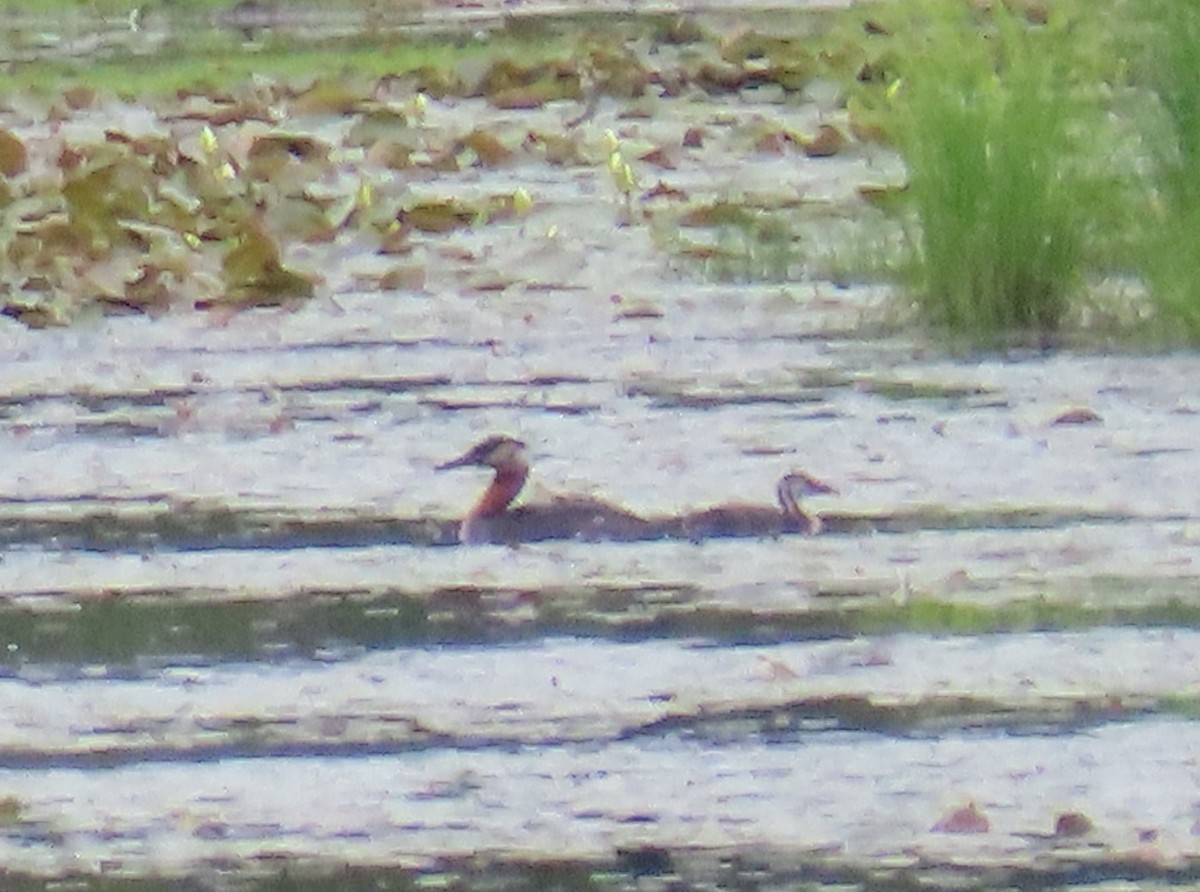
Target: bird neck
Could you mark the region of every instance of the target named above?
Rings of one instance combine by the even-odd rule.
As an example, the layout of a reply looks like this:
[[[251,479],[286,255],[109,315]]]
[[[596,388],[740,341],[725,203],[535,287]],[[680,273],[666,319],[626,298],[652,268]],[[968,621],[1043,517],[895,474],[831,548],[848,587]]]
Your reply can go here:
[[[792,486],[790,475],[781,479],[777,485],[776,494],[785,521],[795,525],[799,532],[808,535],[816,535],[822,531],[822,523],[820,518],[808,512],[801,506]]]
[[[791,485],[790,477],[786,476],[778,481],[776,488],[776,497],[782,513],[786,517],[796,517],[803,514]]]
[[[468,544],[477,544],[492,541],[488,521],[493,518],[502,516],[521,490],[528,475],[528,468],[518,465],[497,469],[492,482],[476,504],[462,521],[459,532],[459,540]]]
[[[528,474],[528,469],[522,466],[498,468],[492,481],[470,513],[470,518],[484,518],[493,517],[503,514],[522,489]]]

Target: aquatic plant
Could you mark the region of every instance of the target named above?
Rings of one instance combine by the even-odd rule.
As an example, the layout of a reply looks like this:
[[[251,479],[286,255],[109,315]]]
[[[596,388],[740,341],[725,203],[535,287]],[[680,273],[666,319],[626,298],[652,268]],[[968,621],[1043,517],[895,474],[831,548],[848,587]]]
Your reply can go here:
[[[1080,196],[1086,189],[1082,173],[1072,162],[1077,146],[1079,107],[1062,75],[1065,36],[1052,26],[1034,26],[999,4],[976,20],[966,21],[962,4],[924,3],[901,63],[901,78],[891,86],[894,134],[910,172],[909,198],[915,223],[906,270],[919,316],[934,327],[975,342],[991,342],[1029,335],[1039,339],[1059,328],[1068,309],[1071,290],[1078,280],[1086,220]]]
[[[1200,92],[1200,4],[1168,0],[1154,0],[1142,7],[1147,76],[1162,113],[1156,123],[1146,128],[1144,140],[1150,158],[1153,213],[1140,266],[1158,313],[1159,321],[1174,338],[1180,336],[1192,342],[1200,340],[1200,282],[1196,281],[1195,268],[1200,255],[1200,108],[1195,101]]]

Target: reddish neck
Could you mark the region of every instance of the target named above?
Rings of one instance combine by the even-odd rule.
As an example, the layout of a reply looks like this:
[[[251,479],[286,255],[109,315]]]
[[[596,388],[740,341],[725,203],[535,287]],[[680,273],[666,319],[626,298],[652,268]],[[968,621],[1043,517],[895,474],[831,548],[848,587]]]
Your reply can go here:
[[[486,521],[504,514],[508,506],[520,491],[526,479],[528,471],[525,467],[498,469],[490,485],[478,502],[465,517],[461,525],[459,535],[460,541],[469,544],[476,544],[490,541]]]
[[[506,468],[497,470],[494,478],[488,488],[468,515],[471,518],[486,518],[498,516],[504,512],[523,487],[528,471],[524,468]]]

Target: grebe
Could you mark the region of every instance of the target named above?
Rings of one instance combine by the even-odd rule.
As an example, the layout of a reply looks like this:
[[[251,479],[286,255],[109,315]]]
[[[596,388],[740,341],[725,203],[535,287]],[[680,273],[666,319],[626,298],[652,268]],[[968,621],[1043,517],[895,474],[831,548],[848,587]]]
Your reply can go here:
[[[784,476],[777,485],[778,508],[750,505],[724,505],[676,517],[647,519],[603,501],[581,496],[560,496],[547,503],[510,507],[530,475],[523,442],[507,436],[492,436],[477,444],[461,456],[437,466],[437,471],[472,466],[490,467],[495,472],[490,485],[460,524],[458,538],[464,544],[510,544],[561,539],[579,539],[587,541],[635,541],[662,538],[702,539],[706,538],[778,535],[783,533],[816,534],[823,528],[820,518],[805,511],[799,503],[802,496],[835,493],[835,489],[803,472],[795,471]]]
[[[800,497],[836,493],[837,489],[802,471],[792,471],[781,478],[775,487],[779,508],[757,505],[722,505],[685,515],[681,520],[682,533],[688,538],[695,540],[707,538],[769,536],[791,533],[806,535],[818,535],[824,527],[820,517],[805,510],[800,503]]]
[[[493,480],[480,499],[461,522],[458,540],[465,544],[502,544],[576,538],[587,540],[631,540],[652,538],[646,521],[629,512],[601,501],[585,497],[559,496],[548,503],[509,507],[523,487],[529,473],[524,442],[505,436],[493,436],[479,443],[461,456],[438,466],[437,470],[474,466],[491,467],[495,472]]]

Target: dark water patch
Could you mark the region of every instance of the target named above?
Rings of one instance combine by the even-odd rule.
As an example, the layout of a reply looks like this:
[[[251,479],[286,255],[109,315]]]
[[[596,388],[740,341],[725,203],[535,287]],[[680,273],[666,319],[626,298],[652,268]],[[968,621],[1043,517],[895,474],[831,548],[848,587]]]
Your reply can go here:
[[[861,378],[853,384],[857,390],[895,401],[928,400],[959,401],[982,397],[994,399],[994,407],[1003,407],[1008,405],[1007,401],[997,400],[995,392],[987,388],[976,385],[960,385],[927,381],[921,382],[899,379],[869,378]],[[979,405],[975,401],[971,405]]]
[[[163,425],[142,423],[129,420],[106,419],[80,422],[75,422],[72,426],[78,435],[119,440],[128,440],[149,437],[161,437],[164,433]]]
[[[665,386],[646,384],[640,384],[627,387],[626,396],[637,398],[648,398],[651,407],[659,409],[685,409],[708,410],[729,407],[767,404],[786,405],[808,405],[822,402],[825,398],[823,392],[804,388],[765,388],[757,389],[741,388],[701,389],[696,388],[672,389]]]
[[[397,394],[410,393],[451,384],[452,380],[449,376],[440,374],[423,375],[371,376],[344,377],[333,379],[310,380],[299,383],[279,385],[272,388],[282,393],[297,392],[306,392],[315,393],[337,391],[361,391],[385,394]]]
[[[778,382],[750,385],[743,382],[730,382],[709,386],[696,383],[666,380],[638,382],[626,388],[626,396],[648,398],[654,408],[713,409],[735,406],[762,404],[800,404],[820,402],[826,399],[831,391],[849,388],[893,401],[904,402],[920,401],[948,403],[953,406],[976,408],[1008,408],[1009,401],[988,388],[977,385],[914,381],[899,379],[855,377],[841,372],[812,368],[797,373],[793,382],[784,385]]]
[[[173,401],[197,395],[200,391],[192,387],[156,387],[155,389],[142,392],[124,391],[108,393],[82,390],[57,394],[41,394],[33,398],[42,399],[68,398],[84,410],[96,414],[100,414],[128,407],[149,408],[159,408],[167,406]],[[31,398],[27,395],[21,398],[21,404],[27,404]]]
[[[372,335],[362,335],[354,331],[340,331],[336,337],[330,337],[326,331],[311,331],[304,334],[302,339],[289,340],[285,348],[290,355],[323,352],[356,354],[384,350],[406,351],[421,348],[448,350],[460,349],[473,350],[494,346],[495,341],[491,339],[472,341],[437,335],[421,337],[380,337]],[[260,355],[264,348],[260,342],[242,343],[223,343],[219,349],[201,346],[191,343],[168,342],[155,346],[155,351],[165,356],[193,356],[211,359],[214,353],[231,356],[247,355],[252,357]]]
[[[511,751],[528,745],[527,741],[483,736],[460,738],[396,722],[375,730],[379,739],[353,739],[350,735],[320,739],[320,734],[293,722],[239,720],[236,724],[215,722],[209,740],[176,745],[147,743],[132,739],[128,745],[94,746],[63,750],[44,748],[0,748],[0,770],[30,771],[59,769],[100,770],[148,764],[210,764],[232,759],[285,760],[348,759],[394,756],[449,749],[465,753],[487,750]]]
[[[241,388],[216,387],[205,384],[172,385],[162,384],[146,390],[135,390],[124,387],[107,391],[97,387],[38,390],[27,389],[15,394],[0,396],[0,409],[18,409],[44,401],[67,402],[95,415],[127,408],[163,408],[185,399],[235,394],[256,394],[266,396],[277,393],[319,393],[344,391],[389,394],[404,394],[450,385],[454,379],[445,374],[417,374],[413,375],[362,375],[313,378],[298,382],[273,382],[269,384],[256,384]],[[320,345],[322,349],[328,349],[328,345]]]
[[[596,403],[588,404],[575,401],[558,403],[532,401],[523,398],[490,400],[484,399],[438,399],[430,398],[419,400],[422,406],[448,412],[491,410],[502,410],[506,409],[546,413],[565,416],[581,416],[601,411],[603,407]]]
[[[224,661],[337,660],[364,650],[509,644],[564,637],[621,642],[693,640],[707,647],[735,647],[850,639],[908,632],[961,636],[1101,629],[1111,627],[1200,629],[1200,605],[1194,580],[1108,607],[1050,598],[1028,598],[984,604],[923,598],[898,603],[880,589],[852,595],[846,587],[786,609],[712,602],[722,594],[687,584],[600,584],[527,589],[463,585],[421,592],[392,588],[347,587],[303,590],[282,598],[270,592],[255,598],[248,593],[180,589],[134,592],[117,588],[86,593],[83,597],[47,592],[9,594],[18,601],[0,609],[0,666],[16,677],[64,679],[101,676],[115,679],[153,676],[163,665],[209,665]],[[1187,713],[1185,699],[1173,708]]]
[[[1121,524],[1136,520],[1150,522],[1177,521],[1186,519],[1179,517],[1146,518],[1116,511],[1097,511],[1020,506],[960,508],[932,504],[877,514],[863,514],[821,513],[825,533],[845,535],[867,535],[877,533],[909,533],[919,531],[1018,530],[1037,530],[1060,529],[1087,524]]]
[[[502,381],[497,383],[508,384],[525,385],[539,387],[588,384],[598,383],[596,378],[590,376],[563,374],[538,374],[525,379]]]
[[[262,854],[258,857],[230,865],[213,864],[185,876],[174,875],[134,877],[78,871],[50,877],[0,870],[0,883],[7,892],[420,892],[434,888],[459,892],[614,892],[638,889],[637,874],[619,869],[616,859],[591,862],[549,859],[504,861],[483,856],[473,859],[445,859],[422,868],[358,865]],[[61,839],[44,843],[62,844]]]
[[[1127,603],[1108,605],[1048,597],[1023,598],[987,604],[969,603],[931,598],[917,598],[898,604],[885,598],[834,613],[829,622],[839,617],[844,624],[844,634],[885,634],[897,631],[917,631],[938,634],[962,635],[1062,631],[1109,627],[1162,628],[1200,628],[1200,603],[1196,599],[1200,585],[1195,580],[1176,580],[1166,584],[1127,580]],[[822,625],[822,614],[818,611],[812,620],[818,628]],[[1102,580],[1088,587],[1097,590],[1108,583]]]
[[[44,404],[61,405],[95,415],[130,409],[164,409],[178,401],[199,396],[207,392],[192,386],[163,386],[143,391],[124,389],[109,392],[89,389],[28,390],[0,397],[0,406],[9,418],[16,416],[20,410],[29,410]]]
[[[0,872],[0,882],[10,892],[332,892],[419,892],[436,888],[458,892],[636,892],[699,889],[734,892],[927,892],[940,889],[1057,892],[1134,888],[1148,892],[1172,892],[1200,881],[1200,864],[1193,860],[1169,864],[1142,857],[1071,848],[1059,853],[1048,851],[1016,864],[1014,859],[973,864],[916,854],[863,864],[836,851],[795,852],[757,846],[715,848],[646,846],[624,846],[601,858],[573,859],[552,856],[507,858],[493,854],[440,857],[418,867],[358,865],[329,860],[264,854],[235,864],[215,862],[187,873],[130,877],[76,870],[54,877],[9,871]]]
[[[939,739],[946,736],[965,742],[981,737],[1012,736],[1061,737],[1116,724],[1127,726],[1139,719],[1160,720],[1164,712],[1152,697],[1118,699],[1100,694],[1021,704],[965,696],[920,698],[885,704],[860,695],[837,695],[765,705],[707,705],[654,720],[619,725],[577,721],[539,726],[467,730],[431,728],[421,720],[422,710],[414,707],[411,714],[359,712],[285,715],[277,718],[242,715],[198,715],[180,723],[166,716],[91,727],[78,739],[31,746],[0,745],[0,771],[67,769],[95,770],[152,763],[206,764],[231,759],[274,760],[358,759],[428,753],[532,752],[626,743],[642,746],[681,745],[722,748],[750,745],[796,747],[838,740],[846,746],[870,736],[906,740]],[[522,712],[537,713],[534,704],[522,704]]]
[[[11,671],[28,672],[30,666],[57,667],[50,675],[70,678],[78,673],[71,667],[105,665],[116,678],[130,675],[121,666],[152,673],[165,661],[177,663],[313,658],[361,649],[507,643],[563,634],[619,640],[637,640],[705,634],[711,637],[735,635],[742,640],[788,637],[785,625],[800,630],[799,618],[773,629],[755,614],[739,615],[682,606],[677,617],[670,612],[669,604],[686,605],[696,594],[685,587],[657,586],[548,588],[537,591],[463,586],[418,594],[347,589],[298,592],[286,598],[230,600],[217,591],[171,590],[134,594],[118,590],[97,592],[82,601],[40,592],[35,608],[10,606],[1,610],[0,663]]]
[[[84,497],[75,500],[48,502],[29,501],[0,503],[0,545],[43,544],[56,548],[90,551],[140,551],[163,548],[185,551],[236,548],[288,549],[354,547],[383,544],[436,545],[457,544],[457,521],[447,519],[386,517],[348,512],[324,511],[315,514],[291,513],[274,509],[235,508],[207,503],[183,503],[166,496],[110,500]]]
[[[55,548],[94,551],[260,549],[355,548],[379,545],[457,546],[459,521],[451,518],[390,516],[347,509],[310,512],[181,501],[164,495],[141,498],[117,499],[82,497],[73,500],[0,502],[0,545],[48,545]],[[744,538],[765,538],[806,533],[805,525],[766,506],[729,505],[687,514],[641,517],[625,513],[632,522],[627,528],[590,527],[586,536],[552,523],[537,531],[521,529],[522,507],[515,510],[512,544],[557,540],[639,542]],[[871,514],[821,513],[826,534],[862,536],[878,533],[907,533],[916,531],[1041,530],[1136,520],[1172,521],[1184,518],[1143,518],[1127,514],[1026,506],[968,509],[929,505],[894,512]],[[116,425],[109,433],[118,433],[129,428]]]
[[[310,657],[330,649],[349,646],[367,648],[429,644],[441,640],[470,637],[444,608],[437,629],[429,622],[430,604],[404,595],[387,594],[360,600],[353,592],[341,591],[335,596],[308,595],[279,601],[238,601],[217,603],[195,592],[178,591],[134,598],[117,595],[72,604],[49,613],[12,608],[2,610],[4,651],[0,653],[0,663],[15,671],[35,663],[61,666],[66,674],[73,674],[68,667],[100,664],[151,667],[166,658],[208,661],[237,660],[272,660],[297,656]]]
[[[754,738],[767,743],[800,743],[804,737],[832,732],[870,733],[898,737],[933,737],[949,733],[964,734],[1058,735],[1075,733],[1112,722],[1126,722],[1141,716],[1160,716],[1164,705],[1154,698],[1066,697],[1050,702],[1018,704],[968,696],[924,697],[902,702],[883,702],[860,696],[832,696],[761,706],[738,707],[722,710],[709,707],[695,714],[675,714],[646,726],[627,730],[620,739],[675,734],[720,745]]]

